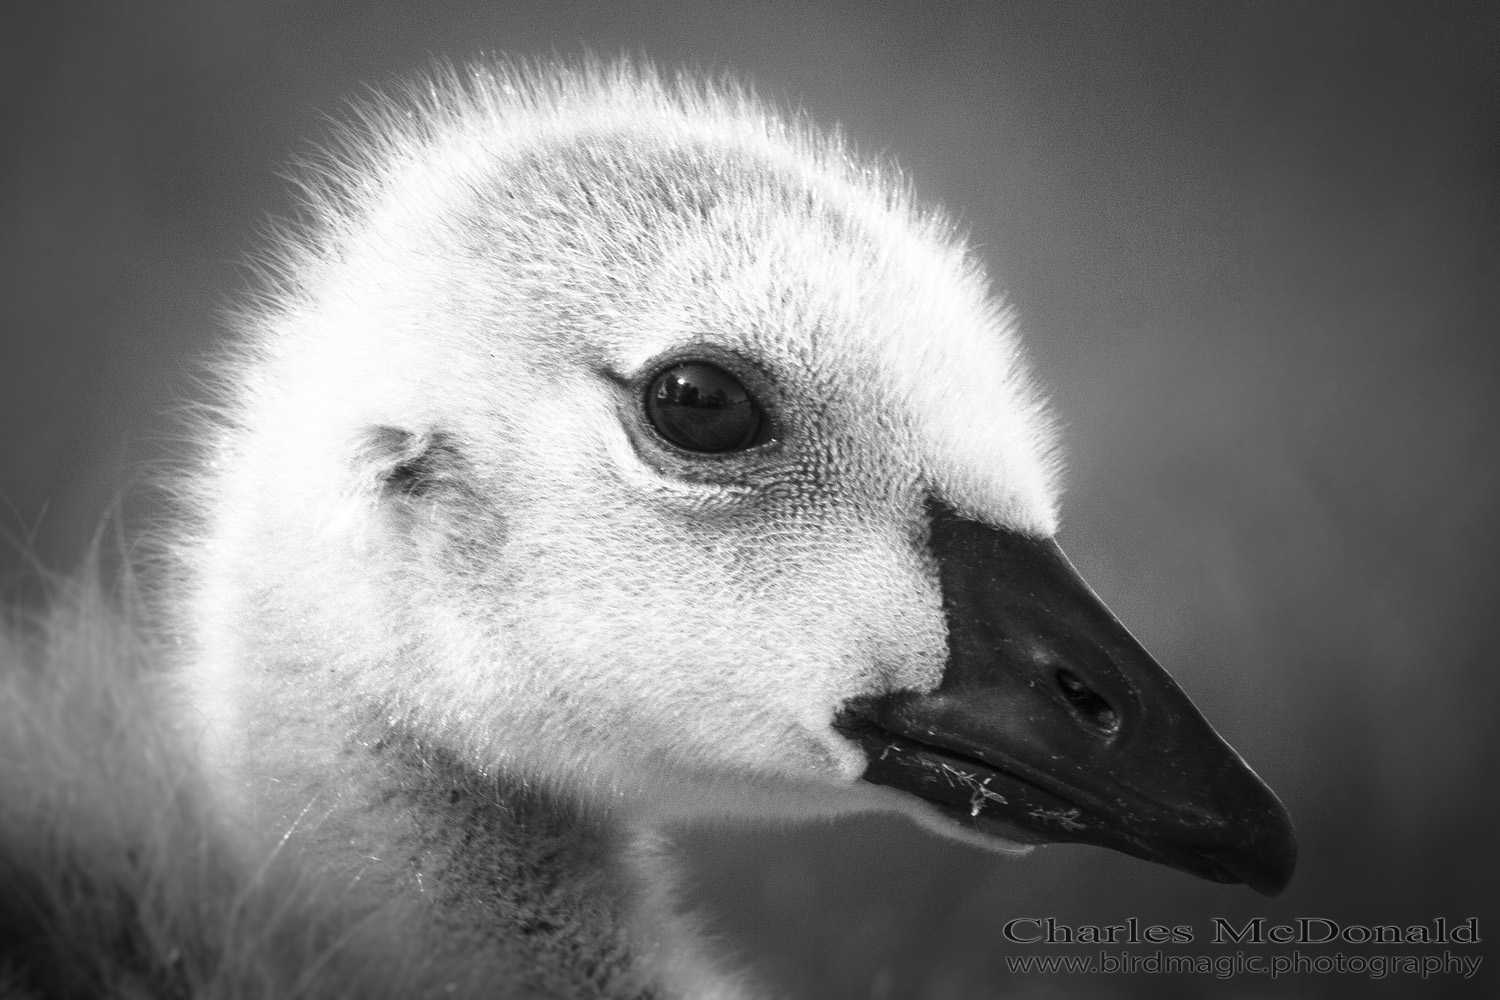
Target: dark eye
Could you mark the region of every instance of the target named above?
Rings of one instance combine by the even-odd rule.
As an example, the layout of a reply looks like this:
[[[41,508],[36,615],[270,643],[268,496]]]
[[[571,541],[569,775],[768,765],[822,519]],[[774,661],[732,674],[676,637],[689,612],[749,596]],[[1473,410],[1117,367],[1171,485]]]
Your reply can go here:
[[[759,442],[766,416],[759,404],[736,379],[718,367],[700,362],[690,362],[676,365],[658,374],[649,385],[645,398],[646,415],[657,432],[669,442],[685,450],[710,453],[743,450]]]

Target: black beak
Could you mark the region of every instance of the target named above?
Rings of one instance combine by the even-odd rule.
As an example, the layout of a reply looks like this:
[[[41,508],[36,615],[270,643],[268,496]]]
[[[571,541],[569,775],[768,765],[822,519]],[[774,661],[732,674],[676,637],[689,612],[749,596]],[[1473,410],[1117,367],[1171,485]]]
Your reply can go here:
[[[934,506],[931,525],[949,634],[949,662],[939,687],[928,693],[906,692],[848,706],[837,724],[863,746],[870,761],[865,780],[906,790],[928,799],[958,821],[1024,842],[1078,842],[1104,846],[1221,882],[1242,882],[1269,896],[1281,892],[1294,872],[1296,849],[1288,813],[1273,793],[1207,723],[1189,699],[1083,581],[1055,542],[992,528]]]

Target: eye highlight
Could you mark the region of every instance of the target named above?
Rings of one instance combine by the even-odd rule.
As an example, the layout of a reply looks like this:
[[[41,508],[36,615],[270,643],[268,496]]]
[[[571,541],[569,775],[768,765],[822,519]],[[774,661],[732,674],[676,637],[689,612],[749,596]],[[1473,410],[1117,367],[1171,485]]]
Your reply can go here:
[[[668,442],[687,451],[717,453],[743,450],[760,443],[766,423],[764,410],[738,380],[717,366],[697,361],[676,364],[656,375],[647,388],[644,400],[645,413],[653,428]]]

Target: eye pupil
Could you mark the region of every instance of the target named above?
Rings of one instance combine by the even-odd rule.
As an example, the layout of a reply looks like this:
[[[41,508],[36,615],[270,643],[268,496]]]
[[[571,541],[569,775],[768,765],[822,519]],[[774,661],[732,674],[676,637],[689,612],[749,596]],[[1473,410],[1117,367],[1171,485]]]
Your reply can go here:
[[[762,408],[735,378],[716,366],[700,362],[677,364],[658,374],[649,386],[645,400],[646,415],[655,429],[669,442],[686,450],[709,453],[742,450],[758,443],[764,419]]]

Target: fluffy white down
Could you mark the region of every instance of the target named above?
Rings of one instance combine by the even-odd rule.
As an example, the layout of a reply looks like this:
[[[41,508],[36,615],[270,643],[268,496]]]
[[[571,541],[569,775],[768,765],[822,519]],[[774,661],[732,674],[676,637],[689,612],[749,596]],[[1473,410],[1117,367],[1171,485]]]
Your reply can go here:
[[[295,817],[360,719],[396,720],[480,770],[545,780],[595,801],[654,815],[748,812],[793,815],[879,806],[895,799],[858,781],[864,758],[829,725],[839,704],[856,695],[936,685],[947,653],[936,571],[924,549],[925,501],[937,497],[973,518],[1039,535],[1055,530],[1053,433],[1020,359],[1011,320],[948,221],[915,207],[898,176],[858,160],[842,142],[780,117],[736,89],[617,66],[472,69],[370,110],[309,186],[311,224],[278,248],[271,291],[245,312],[246,341],[224,368],[225,399],[199,494],[202,534],[184,550],[192,570],[190,703],[210,755],[259,809]],[[662,444],[644,420],[641,382],[670,358],[710,358],[737,374],[768,409],[777,443],[738,455],[690,458]],[[392,489],[392,474],[417,463],[421,489]]]

